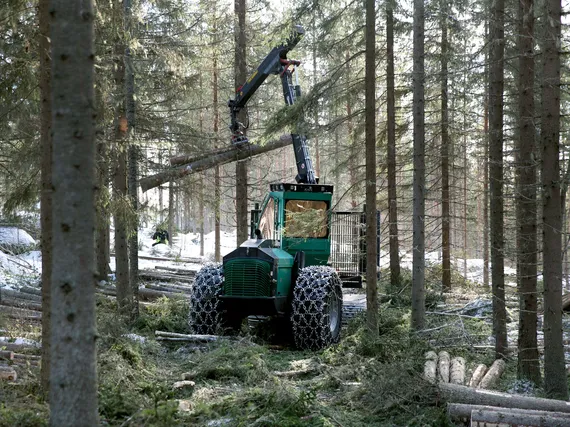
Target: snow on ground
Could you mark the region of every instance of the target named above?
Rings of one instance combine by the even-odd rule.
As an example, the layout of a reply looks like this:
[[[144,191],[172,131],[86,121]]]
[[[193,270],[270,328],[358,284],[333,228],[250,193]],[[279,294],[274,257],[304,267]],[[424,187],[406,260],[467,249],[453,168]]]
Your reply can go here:
[[[0,227],[0,245],[21,246],[26,246],[35,245],[36,241],[24,230],[20,229],[16,227]]]

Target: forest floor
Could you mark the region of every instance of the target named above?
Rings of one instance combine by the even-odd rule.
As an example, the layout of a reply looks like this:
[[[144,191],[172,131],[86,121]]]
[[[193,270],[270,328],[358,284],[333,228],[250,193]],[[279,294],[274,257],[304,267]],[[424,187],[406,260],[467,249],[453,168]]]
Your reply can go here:
[[[302,352],[277,342],[270,328],[255,336],[245,324],[241,335],[207,344],[187,345],[156,340],[154,330],[188,333],[188,304],[186,300],[164,299],[142,306],[140,318],[135,322],[129,322],[117,315],[115,300],[98,295],[97,306],[99,339],[98,344],[99,405],[101,425],[116,426],[394,426],[438,426],[453,425],[446,420],[445,405],[436,388],[422,379],[424,354],[428,349],[448,350],[452,356],[464,356],[470,368],[479,363],[491,364],[493,360],[490,323],[485,312],[473,316],[459,315],[459,310],[471,301],[482,299],[481,289],[468,284],[454,293],[442,295],[431,281],[428,297],[427,331],[420,335],[410,332],[409,283],[406,279],[404,286],[396,292],[383,287],[378,341],[369,341],[363,330],[363,315],[350,321],[339,344],[318,352]],[[39,383],[39,366],[29,363],[16,365],[19,378],[15,383],[0,382],[0,427],[47,425],[48,407],[41,397]],[[6,335],[40,340],[40,324],[0,317],[0,327]],[[516,382],[516,361],[509,361],[506,373],[497,388],[501,390],[518,391],[522,386]],[[191,381],[176,389],[173,384],[184,379]],[[524,391],[540,395],[540,390],[533,390],[523,384]]]

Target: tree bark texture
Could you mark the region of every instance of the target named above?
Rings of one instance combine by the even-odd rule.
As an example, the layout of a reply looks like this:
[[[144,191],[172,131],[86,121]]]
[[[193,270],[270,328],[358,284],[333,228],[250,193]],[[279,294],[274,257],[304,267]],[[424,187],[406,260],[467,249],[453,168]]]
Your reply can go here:
[[[504,218],[503,195],[503,99],[504,77],[504,15],[505,9],[504,0],[496,0],[492,3],[490,21],[490,35],[489,39],[490,51],[489,100],[489,167],[490,189],[490,214],[491,248],[493,308],[493,331],[495,339],[495,349],[497,359],[505,356],[507,349],[507,344],[504,265]]]
[[[425,122],[424,99],[424,82],[425,78],[424,59],[424,0],[414,0],[413,33],[413,151],[413,165],[414,169],[413,178],[413,267],[412,290],[412,328],[416,330],[423,329],[425,322],[425,210]]]
[[[99,280],[108,280],[110,251],[110,228],[109,224],[110,220],[109,205],[109,154],[106,140],[100,140],[97,145],[97,170],[98,174],[97,179],[98,183],[97,212],[96,256],[97,273]]]
[[[537,210],[536,188],[535,135],[536,131],[534,121],[534,54],[533,50],[534,36],[534,21],[533,0],[520,0],[518,9],[519,33],[518,39],[519,49],[519,128],[518,167],[519,189],[517,199],[517,209],[519,226],[517,242],[519,246],[517,249],[519,269],[519,323],[518,346],[518,378],[531,380],[536,384],[540,384],[541,379],[539,355],[537,341],[537,315],[538,305],[537,282]]]
[[[400,278],[398,222],[397,201],[396,164],[396,137],[395,133],[396,125],[395,100],[394,46],[394,12],[395,0],[387,0],[386,5],[386,21],[387,71],[387,166],[389,225],[390,280],[391,286],[395,289],[399,286]]]
[[[220,235],[221,229],[221,190],[220,165],[216,162],[214,169],[214,238],[215,242],[214,257],[216,262],[221,262],[221,239]],[[219,74],[217,57],[214,53],[213,62],[213,95],[214,117],[213,131],[216,138],[218,136],[219,126],[219,116],[218,93],[218,72]],[[216,32],[215,25],[214,27],[214,32]]]
[[[438,355],[438,381],[448,383],[450,380],[450,357],[449,353],[445,351],[441,351]]]
[[[53,198],[51,302],[50,426],[98,425],[97,398],[95,311],[95,254],[94,250],[95,210],[95,158],[94,123],[96,116],[94,94],[94,80],[93,7],[91,1],[71,2],[64,0],[52,0],[50,4],[52,56],[52,124],[53,146],[52,176]]]
[[[493,386],[500,378],[506,367],[506,363],[501,359],[496,359],[490,367],[483,377],[478,385],[479,388],[483,389],[487,389]]]
[[[558,418],[562,418],[568,421],[570,420],[570,414],[561,412],[553,412],[536,410],[513,408],[506,408],[494,406],[490,406],[466,404],[450,403],[447,407],[447,412],[451,421],[457,421],[464,422],[471,419],[472,411],[485,411],[522,414],[540,416],[554,416]]]
[[[39,22],[40,93],[41,103],[40,107],[42,160],[41,167],[42,190],[41,195],[41,237],[42,259],[42,303],[44,314],[42,321],[42,347],[41,384],[44,395],[48,396],[50,371],[50,313],[51,291],[52,241],[52,154],[51,119],[52,112],[51,103],[51,65],[49,0],[40,0],[38,8]]]
[[[483,425],[493,424],[494,425],[509,425],[541,427],[570,427],[570,420],[566,418],[560,418],[551,414],[543,415],[528,414],[510,410],[499,410],[473,410],[471,416],[471,426],[475,422],[480,423],[484,423]]]
[[[449,147],[450,143],[449,130],[448,91],[448,49],[447,28],[448,24],[447,19],[448,11],[447,0],[440,0],[441,4],[440,10],[441,42],[441,159],[442,193],[442,288],[445,293],[451,291],[451,257],[450,234],[450,197],[449,174]]]
[[[560,54],[559,49],[561,38],[561,0],[547,0],[544,4],[545,31],[543,49],[542,116],[541,134],[542,144],[542,188],[543,210],[543,270],[544,292],[544,339],[545,343],[544,360],[544,385],[547,396],[567,400],[568,393],[562,336],[562,283],[561,210],[559,148],[560,126]]]
[[[134,228],[129,235],[128,241],[129,255],[129,281],[133,296],[132,307],[132,317],[137,318],[139,313],[138,296],[138,274],[139,270],[138,263],[138,184],[138,148],[134,139],[135,133],[135,113],[136,109],[135,98],[135,76],[131,50],[129,46],[126,46],[124,55],[125,69],[125,97],[127,128],[127,134],[129,143],[128,154],[128,193],[132,210],[135,216]],[[125,32],[129,38],[133,37],[132,30],[132,4],[131,0],[124,0],[125,26]]]
[[[172,248],[172,244],[174,232],[174,225],[175,207],[174,209],[175,201],[175,189],[173,181],[170,180],[168,190],[169,188],[168,209],[168,233],[169,237],[168,241],[168,245]]]
[[[375,27],[375,0],[366,0],[366,31],[365,76],[365,118],[366,172],[366,245],[366,282],[367,302],[366,321],[368,330],[372,338],[378,337],[378,302],[377,279],[377,239],[376,164],[376,116],[375,57],[375,42],[376,38]]]
[[[175,180],[190,174],[204,171],[208,169],[217,167],[240,159],[244,159],[271,151],[292,144],[292,140],[290,134],[280,136],[280,140],[269,141],[263,146],[252,144],[239,148],[234,146],[231,150],[200,159],[193,163],[187,165],[169,169],[154,175],[143,178],[139,180],[143,192],[156,187],[172,180]]]
[[[485,375],[487,369],[486,365],[482,364],[479,364],[475,369],[469,382],[469,387],[473,387],[474,388],[478,387],[481,381]]]
[[[247,78],[246,55],[246,0],[234,0],[235,24],[235,85],[236,89],[245,83]],[[247,159],[236,162],[236,222],[237,228],[236,233],[238,246],[248,239],[249,230],[248,217],[248,208],[247,169]],[[243,108],[238,116],[238,120],[242,123],[246,123],[246,112]]]

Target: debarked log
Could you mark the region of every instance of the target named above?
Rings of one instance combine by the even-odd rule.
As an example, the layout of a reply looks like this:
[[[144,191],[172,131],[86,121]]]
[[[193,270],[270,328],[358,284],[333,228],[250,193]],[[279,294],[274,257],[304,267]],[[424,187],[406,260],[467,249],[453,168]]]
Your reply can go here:
[[[540,416],[545,416],[549,415],[570,420],[570,413],[556,412],[552,412],[540,410],[536,410],[515,408],[503,408],[494,406],[490,406],[466,404],[449,403],[447,406],[447,413],[450,420],[455,421],[465,422],[470,420],[473,411],[481,412],[481,411],[517,413]]]
[[[480,410],[473,410],[471,416],[471,426],[474,422],[481,423],[485,423],[482,425],[487,425],[491,424],[495,425],[522,426],[545,427],[570,427],[570,419],[558,417],[552,414],[542,415],[527,414],[515,411],[503,410],[492,411]]]
[[[143,178],[141,178],[139,182],[143,192],[145,192],[150,189],[155,188],[167,182],[176,180],[190,174],[206,170],[216,166],[248,158],[290,145],[292,141],[291,135],[282,135],[279,140],[271,141],[262,146],[251,144],[233,147],[231,150],[200,159],[192,163],[177,167],[168,169],[160,173]]]

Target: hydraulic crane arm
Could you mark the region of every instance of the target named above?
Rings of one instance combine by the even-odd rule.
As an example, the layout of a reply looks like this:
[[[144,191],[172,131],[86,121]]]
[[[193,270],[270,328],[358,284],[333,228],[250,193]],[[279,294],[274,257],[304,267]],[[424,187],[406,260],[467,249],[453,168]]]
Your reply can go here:
[[[293,74],[296,66],[300,65],[299,61],[286,59],[288,52],[294,48],[304,35],[304,29],[300,26],[296,26],[292,34],[286,42],[274,48],[242,86],[238,88],[234,99],[228,102],[231,114],[231,120],[230,129],[232,133],[232,143],[240,145],[248,142],[241,129],[246,127],[238,121],[237,117],[240,111],[244,108],[251,97],[267,78],[271,74],[279,75],[281,79],[284,98],[287,105],[293,105],[301,95],[300,86],[293,83]],[[298,173],[295,179],[299,183],[317,184],[318,179],[315,175],[308,149],[306,136],[297,134],[291,134],[292,138]],[[293,65],[293,70],[289,69]]]

